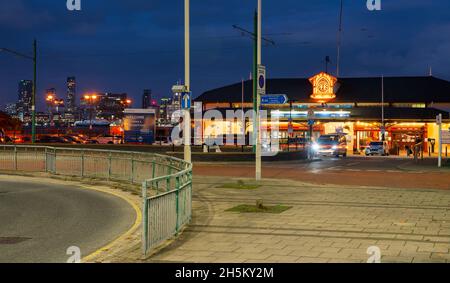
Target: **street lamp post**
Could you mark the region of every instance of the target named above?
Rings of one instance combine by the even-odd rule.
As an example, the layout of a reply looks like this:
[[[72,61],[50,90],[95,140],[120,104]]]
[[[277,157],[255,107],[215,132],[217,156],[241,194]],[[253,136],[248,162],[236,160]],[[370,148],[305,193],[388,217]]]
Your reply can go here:
[[[37,77],[37,40],[35,39],[33,43],[33,56],[26,55],[16,51],[10,49],[4,48],[0,48],[0,51],[7,52],[20,57],[34,61],[33,62],[33,78],[32,99],[31,101],[32,103],[31,109],[32,113],[32,143],[35,143],[36,139],[36,101]]]
[[[189,95],[191,90],[190,85],[190,0],[185,0],[185,90]],[[185,161],[190,163],[192,161],[191,154],[191,124],[190,109],[187,107],[183,110],[184,114],[184,157]]]
[[[90,118],[89,125],[90,125],[89,128],[91,132],[93,128],[93,122],[92,124],[93,116],[93,112],[95,103],[97,99],[97,95],[96,94],[88,95],[90,94],[86,95],[85,94],[84,98],[86,102],[89,107],[90,112],[89,113],[89,120]]]
[[[261,142],[260,119],[260,98],[259,94],[256,94],[256,117],[255,121],[256,127],[256,166],[256,180],[260,181],[262,177],[261,166],[262,153],[261,152]],[[262,5],[261,0],[258,0],[257,25],[257,54],[256,56],[258,68],[262,63],[261,54],[262,37],[261,33],[262,29]],[[257,79],[255,79],[255,83],[257,83]]]

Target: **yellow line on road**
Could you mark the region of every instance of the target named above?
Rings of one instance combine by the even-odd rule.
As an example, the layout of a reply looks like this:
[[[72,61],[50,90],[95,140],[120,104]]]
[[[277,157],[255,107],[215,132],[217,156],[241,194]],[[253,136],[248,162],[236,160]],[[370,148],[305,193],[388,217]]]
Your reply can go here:
[[[89,262],[94,259],[98,255],[110,249],[120,241],[125,239],[134,233],[139,227],[142,221],[142,213],[139,207],[131,200],[125,196],[111,191],[98,188],[81,185],[81,187],[85,189],[97,191],[113,195],[122,199],[132,206],[136,213],[136,219],[132,227],[126,232],[105,246],[101,248],[90,254],[82,259],[82,262]]]

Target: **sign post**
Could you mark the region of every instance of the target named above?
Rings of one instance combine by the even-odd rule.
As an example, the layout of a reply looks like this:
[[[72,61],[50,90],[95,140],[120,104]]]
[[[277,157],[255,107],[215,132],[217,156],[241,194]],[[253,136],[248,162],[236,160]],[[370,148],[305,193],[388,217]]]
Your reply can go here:
[[[442,167],[442,141],[443,143],[442,134],[442,114],[439,114],[436,118],[436,123],[438,124],[439,128],[439,141],[438,166],[439,168]]]
[[[266,70],[265,66],[258,65],[258,74],[257,79],[258,77],[257,85],[258,83],[257,92],[257,100],[256,119],[255,121],[257,130],[256,135],[256,180],[260,181],[262,177],[261,166],[262,159],[261,138],[261,130],[260,126],[261,122],[260,117],[260,109],[262,98],[266,93]]]
[[[279,105],[286,104],[289,100],[286,94],[271,94],[269,95],[262,95],[261,98],[261,105]]]
[[[185,0],[185,47],[185,88],[184,95],[189,94],[186,100],[182,98],[182,101],[190,104],[190,92],[191,88],[190,75],[190,0]],[[184,124],[184,160],[190,164],[192,160],[191,147],[191,119],[190,106],[188,109],[187,107],[183,110]]]

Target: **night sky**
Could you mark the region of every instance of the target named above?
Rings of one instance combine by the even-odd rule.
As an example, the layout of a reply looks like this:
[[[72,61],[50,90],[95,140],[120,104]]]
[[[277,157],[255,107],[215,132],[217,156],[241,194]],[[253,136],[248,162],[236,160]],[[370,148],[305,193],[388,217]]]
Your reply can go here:
[[[71,12],[66,9],[66,0],[0,0],[0,46],[31,54],[33,37],[39,40],[39,65],[38,98],[42,107],[45,88],[55,87],[60,97],[65,98],[65,82],[67,76],[76,76],[78,83],[78,96],[87,91],[110,92],[127,92],[135,101],[134,107],[140,107],[142,90],[150,87],[158,98],[170,95],[171,86],[184,77],[183,0],[82,0],[82,12]],[[341,76],[417,76],[428,75],[430,65],[434,76],[450,80],[450,0],[382,0],[383,11],[369,12],[366,7],[366,0],[344,0],[343,37]],[[294,77],[309,77],[325,68],[324,57],[330,55],[332,63],[330,71],[335,72],[339,0],[263,0],[263,34],[276,42],[276,46],[265,46],[263,50],[263,61],[271,78]],[[209,89],[240,81],[249,77],[252,64],[252,41],[231,27],[235,24],[251,30],[256,0],[191,0],[192,65],[192,89],[195,97]],[[32,79],[32,62],[0,52],[0,105],[17,100],[17,84],[20,79]]]

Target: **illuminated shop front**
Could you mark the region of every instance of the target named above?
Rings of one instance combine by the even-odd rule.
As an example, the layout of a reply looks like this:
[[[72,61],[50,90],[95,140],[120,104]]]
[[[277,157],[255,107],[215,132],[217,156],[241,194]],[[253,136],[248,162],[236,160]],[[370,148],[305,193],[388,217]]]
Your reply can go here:
[[[278,105],[265,105],[263,109],[268,111],[270,119],[278,120],[279,139],[296,138],[315,139],[322,134],[341,133],[348,135],[348,151],[360,152],[372,141],[379,141],[385,138],[394,154],[423,140],[426,153],[431,146],[438,147],[438,128],[436,124],[436,116],[441,113],[445,123],[442,128],[447,129],[450,125],[450,82],[434,77],[406,77],[336,78],[326,73],[322,72],[308,79],[267,79],[267,94],[286,95],[290,101],[286,104]],[[195,100],[202,103],[203,112],[213,109],[222,112],[252,109],[252,81],[246,81],[205,92]],[[221,127],[223,134],[228,133],[239,134],[243,120],[234,119],[225,121],[226,127]],[[253,128],[251,120],[246,120],[246,135],[251,136]],[[211,126],[215,121],[205,119],[201,122],[203,130]],[[270,122],[263,121],[263,125],[270,129]]]

